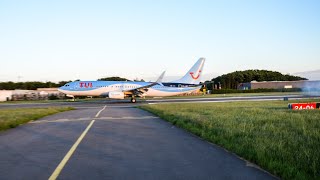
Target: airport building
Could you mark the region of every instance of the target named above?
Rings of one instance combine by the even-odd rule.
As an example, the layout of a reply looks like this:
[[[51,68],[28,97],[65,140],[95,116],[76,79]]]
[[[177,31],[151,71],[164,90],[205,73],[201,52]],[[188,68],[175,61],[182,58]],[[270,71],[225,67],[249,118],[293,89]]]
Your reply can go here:
[[[13,101],[26,100],[47,100],[51,98],[60,99],[64,98],[66,96],[65,95],[57,90],[57,88],[39,88],[36,90],[0,90],[0,101],[8,101],[15,100]]]
[[[3,101],[8,101],[12,100],[12,97],[13,91],[9,90],[0,90],[0,102]]]
[[[239,84],[238,89],[241,90],[260,89],[288,89],[292,88],[309,89],[320,89],[320,81],[315,81],[304,80],[300,81],[265,81],[261,82],[253,81],[247,83],[243,83]]]

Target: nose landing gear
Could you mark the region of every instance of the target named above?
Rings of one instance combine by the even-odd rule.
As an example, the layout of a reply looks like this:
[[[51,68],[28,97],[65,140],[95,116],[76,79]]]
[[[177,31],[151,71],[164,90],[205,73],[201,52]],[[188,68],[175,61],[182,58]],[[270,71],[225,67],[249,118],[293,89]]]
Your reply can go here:
[[[134,97],[131,98],[131,103],[136,103],[136,98]]]

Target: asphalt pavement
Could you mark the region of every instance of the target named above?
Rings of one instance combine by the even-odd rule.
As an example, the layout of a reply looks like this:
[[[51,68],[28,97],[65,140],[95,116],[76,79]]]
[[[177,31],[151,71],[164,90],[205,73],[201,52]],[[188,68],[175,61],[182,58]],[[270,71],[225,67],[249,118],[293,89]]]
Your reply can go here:
[[[319,96],[295,95],[278,95],[276,96],[254,96],[232,97],[207,97],[205,96],[201,98],[183,97],[185,98],[171,98],[173,99],[168,98],[142,99],[137,99],[137,103],[130,103],[130,99],[118,100],[112,100],[108,99],[102,100],[100,99],[96,100],[94,99],[86,101],[68,101],[58,102],[60,101],[54,102],[56,101],[46,103],[46,102],[39,103],[33,102],[35,103],[0,103],[0,109],[17,108],[32,108],[56,106],[69,106],[77,108],[94,108],[99,107],[104,105],[108,105],[110,107],[133,107],[145,104],[171,103],[198,103],[219,102],[242,101],[255,101],[278,100],[284,100],[284,98],[293,99],[315,98],[319,98]]]
[[[0,133],[0,179],[47,179],[51,177],[61,179],[275,179],[275,177],[215,145],[209,143],[189,133],[170,124],[154,115],[124,103],[117,104],[91,103],[78,103],[75,110],[56,114]]]

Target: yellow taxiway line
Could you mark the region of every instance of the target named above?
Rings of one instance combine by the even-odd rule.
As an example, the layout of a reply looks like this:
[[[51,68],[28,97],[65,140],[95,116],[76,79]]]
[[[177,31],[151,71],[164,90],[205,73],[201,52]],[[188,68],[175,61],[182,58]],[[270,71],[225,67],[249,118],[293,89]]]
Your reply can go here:
[[[81,142],[89,130],[92,126],[95,121],[96,120],[92,120],[85,130],[84,131],[73,145],[66,155],[64,157],[60,163],[56,168],[55,170],[49,178],[49,180],[56,180],[59,175],[66,164],[71,157],[73,153],[74,153],[78,146]],[[107,107],[105,105],[104,108],[99,111],[96,115],[95,117],[98,117],[102,111]]]

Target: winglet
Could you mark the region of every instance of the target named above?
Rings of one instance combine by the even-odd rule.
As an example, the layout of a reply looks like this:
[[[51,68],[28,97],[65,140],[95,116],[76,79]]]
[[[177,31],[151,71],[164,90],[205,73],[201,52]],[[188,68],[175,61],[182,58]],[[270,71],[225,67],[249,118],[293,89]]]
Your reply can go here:
[[[159,77],[156,82],[157,83],[161,83],[165,74],[166,71],[164,71]]]
[[[133,91],[138,90],[141,89],[139,90],[146,88],[148,88],[154,86],[158,84],[163,86],[161,82],[164,76],[165,72],[166,71],[164,71],[157,80],[157,81],[152,83],[145,86],[142,86],[137,88],[126,90],[123,91]]]

